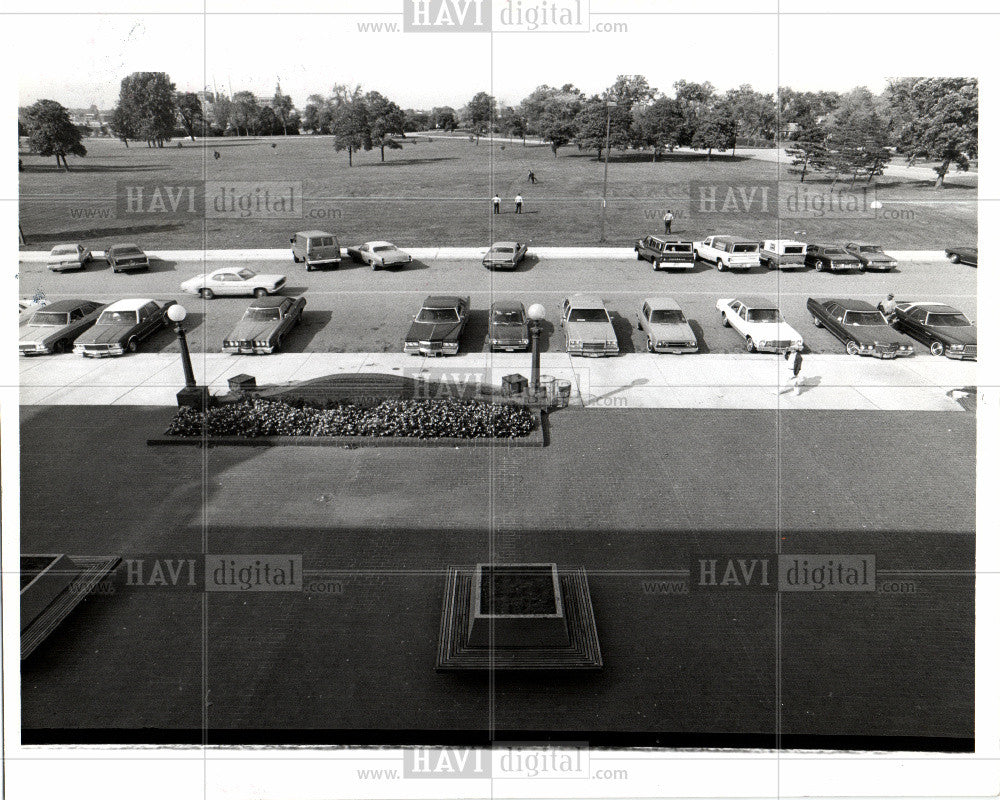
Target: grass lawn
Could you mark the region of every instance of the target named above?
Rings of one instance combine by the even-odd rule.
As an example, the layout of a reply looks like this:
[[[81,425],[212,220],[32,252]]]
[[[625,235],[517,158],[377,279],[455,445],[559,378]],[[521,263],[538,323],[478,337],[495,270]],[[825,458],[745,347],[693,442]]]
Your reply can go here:
[[[335,152],[331,137],[300,137],[268,139],[218,139],[154,149],[102,139],[87,140],[88,157],[72,160],[69,174],[56,168],[53,159],[26,155],[20,179],[21,224],[29,249],[46,249],[61,241],[81,241],[97,249],[127,238],[151,249],[284,247],[294,230],[319,227],[339,234],[342,245],[384,237],[406,246],[477,245],[508,237],[538,245],[599,245],[603,167],[593,152],[564,147],[556,159],[546,145],[409,137],[402,150],[387,152],[384,164],[377,150],[356,155],[350,167],[345,152]],[[661,216],[668,207],[677,216],[673,231],[691,239],[718,232],[767,238],[777,235],[814,240],[871,240],[896,248],[935,249],[976,239],[977,177],[952,173],[944,189],[934,190],[929,181],[887,175],[868,188],[839,196],[838,207],[848,210],[830,213],[829,182],[810,178],[800,184],[784,167],[763,159],[678,152],[653,163],[647,153],[614,153],[609,163],[606,244],[626,245],[642,234],[662,231]],[[266,181],[301,182],[304,202],[297,218],[206,219],[201,212],[118,217],[115,204],[123,183],[149,182],[177,186],[204,180],[227,182]],[[768,207],[700,214],[691,204],[693,180],[730,184],[744,191],[769,187]],[[489,200],[495,190],[503,199],[502,215],[492,215]],[[525,197],[524,213],[515,216],[512,199],[519,192]],[[528,170],[534,171],[539,183],[528,183]],[[875,198],[883,204],[877,212],[869,207]]]

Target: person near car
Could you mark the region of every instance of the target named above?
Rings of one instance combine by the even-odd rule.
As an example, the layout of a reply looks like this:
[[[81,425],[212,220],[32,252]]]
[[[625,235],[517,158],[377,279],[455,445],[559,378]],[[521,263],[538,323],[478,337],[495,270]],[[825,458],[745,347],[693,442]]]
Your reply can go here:
[[[783,386],[779,387],[779,394],[789,392],[799,388],[800,394],[803,378],[801,373],[803,362],[801,351],[786,350],[784,354],[785,366],[785,378],[783,382]]]
[[[515,207],[515,214],[522,214],[523,197],[519,194],[517,194],[514,199]]]
[[[894,295],[890,293],[886,298],[879,303],[879,309],[888,322],[891,322],[894,318],[896,314],[896,303],[894,299]]]
[[[501,199],[499,195],[495,194],[492,199],[493,211],[494,214],[500,214]]]
[[[674,216],[669,208],[664,215],[663,220],[665,227],[665,233],[670,235]]]

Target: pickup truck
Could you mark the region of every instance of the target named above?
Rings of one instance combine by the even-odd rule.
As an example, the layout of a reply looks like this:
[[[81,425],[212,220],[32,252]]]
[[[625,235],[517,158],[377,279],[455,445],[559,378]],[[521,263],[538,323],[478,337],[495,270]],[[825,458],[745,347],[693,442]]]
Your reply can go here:
[[[805,266],[806,243],[793,240],[767,240],[762,243],[759,254],[761,265],[769,269],[799,268]]]
[[[748,269],[760,266],[759,242],[746,240],[731,236],[718,235],[709,237],[702,241],[696,242],[694,246],[697,257],[707,262],[714,263],[719,271],[723,271],[727,269]]]
[[[652,264],[654,271],[662,268],[673,269],[693,269],[696,260],[692,242],[660,236],[651,235],[637,241],[634,247],[638,260],[648,260]]]

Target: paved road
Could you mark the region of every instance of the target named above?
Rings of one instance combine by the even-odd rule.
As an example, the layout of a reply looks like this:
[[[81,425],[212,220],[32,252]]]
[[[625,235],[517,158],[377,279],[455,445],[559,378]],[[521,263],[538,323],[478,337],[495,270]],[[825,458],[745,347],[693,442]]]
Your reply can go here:
[[[943,261],[905,262],[898,272],[842,275],[756,270],[748,274],[720,273],[703,263],[692,272],[654,273],[648,262],[530,258],[515,273],[490,273],[474,260],[433,260],[413,263],[408,269],[379,272],[347,262],[340,270],[306,273],[303,267],[286,260],[249,264],[259,271],[288,274],[287,294],[305,295],[308,303],[301,327],[284,343],[287,352],[399,352],[409,323],[423,297],[430,293],[469,294],[474,309],[462,342],[462,352],[481,352],[487,327],[487,308],[492,300],[506,297],[545,304],[549,315],[541,337],[544,352],[564,351],[556,323],[562,300],[571,292],[597,293],[609,303],[623,353],[642,351],[645,340],[635,327],[635,312],[644,295],[669,294],[681,302],[699,339],[702,353],[740,353],[744,344],[738,335],[720,325],[715,303],[718,298],[751,295],[779,297],[787,320],[805,337],[810,353],[841,353],[843,347],[828,332],[813,329],[805,309],[806,297],[844,296],[877,301],[891,290],[898,298],[933,299],[951,303],[976,318],[976,269]],[[159,261],[148,274],[114,274],[101,262],[82,273],[52,274],[40,263],[21,263],[20,295],[42,292],[50,299],[69,296],[111,301],[125,297],[149,297],[180,300],[189,310],[190,345],[194,351],[215,352],[250,302],[240,297],[205,301],[179,292],[180,282],[203,270],[194,262]],[[166,330],[143,346],[148,351],[176,352],[176,337]],[[205,268],[224,266],[224,262],[210,262]]]

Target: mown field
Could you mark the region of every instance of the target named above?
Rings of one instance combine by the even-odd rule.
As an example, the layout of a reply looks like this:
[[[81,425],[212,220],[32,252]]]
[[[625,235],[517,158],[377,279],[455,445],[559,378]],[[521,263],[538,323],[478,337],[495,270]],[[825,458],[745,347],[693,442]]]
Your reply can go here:
[[[384,238],[406,246],[471,246],[508,238],[546,245],[599,245],[604,165],[593,152],[564,147],[555,159],[547,146],[410,136],[401,150],[387,151],[384,164],[377,150],[357,154],[349,167],[346,152],[336,152],[331,137],[302,137],[273,139],[212,139],[204,143],[174,142],[161,150],[98,139],[87,140],[88,157],[71,160],[71,172],[57,170],[53,158],[25,155],[20,180],[20,214],[26,249],[46,249],[61,241],[79,241],[98,249],[127,238],[151,249],[283,247],[294,230],[317,227],[339,234],[342,244]],[[676,152],[652,164],[649,154],[614,152],[609,162],[605,243],[621,246],[646,233],[662,231],[661,215],[669,207],[677,218],[673,231],[691,239],[717,232],[764,238],[781,235],[812,240],[872,240],[894,248],[939,249],[950,243],[976,240],[977,177],[951,174],[945,189],[934,190],[928,181],[888,175],[863,189],[840,184],[832,196],[828,179],[799,182],[784,167],[763,159]],[[261,181],[300,184],[303,200],[292,218],[208,219],[199,207],[191,213],[185,197],[179,214],[155,212],[126,218],[117,207],[127,185],[199,186],[201,181],[232,183]],[[714,213],[703,213],[692,199],[692,181],[717,184],[719,205]],[[504,198],[501,215],[492,215],[489,200],[495,191]],[[515,216],[512,199],[519,192],[525,197],[524,213]],[[735,188],[728,207],[721,211],[726,185]],[[765,188],[769,193],[766,208],[759,201]],[[528,171],[534,171],[539,183],[528,183]]]

